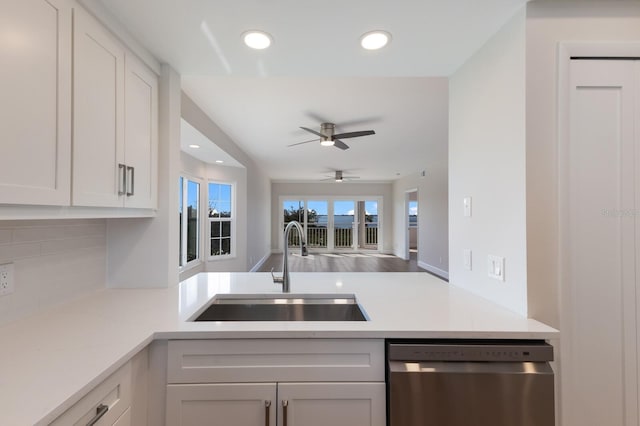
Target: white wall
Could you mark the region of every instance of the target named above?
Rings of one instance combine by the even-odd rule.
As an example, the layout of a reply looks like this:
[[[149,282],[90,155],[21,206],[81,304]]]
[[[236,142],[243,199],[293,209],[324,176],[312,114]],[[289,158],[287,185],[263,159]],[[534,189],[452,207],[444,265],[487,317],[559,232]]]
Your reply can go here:
[[[441,164],[433,164],[425,170],[424,178],[418,173],[393,181],[393,215],[394,219],[393,230],[393,251],[396,256],[404,257],[406,245],[405,218],[405,193],[409,190],[417,189],[418,195],[418,265],[444,278],[449,278],[449,248],[448,205],[448,180],[446,157]]]
[[[232,167],[206,166],[206,178],[226,180],[227,177],[238,182],[237,192],[238,200],[241,204],[237,206],[238,218],[238,224],[236,229],[238,241],[238,257],[233,260],[206,262],[205,271],[248,271],[270,254],[271,216],[270,195],[270,180],[258,165],[231,140],[194,102],[183,93],[182,98],[182,117],[205,136],[243,165],[245,169]]]
[[[102,219],[84,220],[0,221],[0,264],[14,263],[14,293],[0,297],[0,325],[75,299],[105,287],[106,270],[106,221]]]
[[[525,175],[525,9],[523,8],[450,78],[449,153],[449,262],[450,282],[521,314],[527,315],[527,299]],[[505,257],[505,283],[488,277],[487,255]],[[463,249],[471,249],[473,266],[471,272],[463,268]],[[472,217],[463,217],[463,199],[466,195],[472,197]]]
[[[558,3],[530,2],[527,8],[527,58],[526,114],[527,224],[528,300],[530,316],[556,327],[559,327],[559,282],[558,243],[559,227],[558,223],[557,122],[557,54],[559,41],[640,41],[640,3],[636,1],[601,1],[582,3]]]
[[[293,183],[273,182],[271,186],[271,249],[275,251],[279,250],[282,233],[279,223],[282,215],[282,207],[280,203],[280,197],[302,197],[331,196],[348,197],[352,196],[383,197],[382,213],[383,227],[383,243],[382,252],[392,253],[393,249],[393,202],[392,185],[385,183],[350,183],[346,182],[338,183],[333,182],[323,183]]]

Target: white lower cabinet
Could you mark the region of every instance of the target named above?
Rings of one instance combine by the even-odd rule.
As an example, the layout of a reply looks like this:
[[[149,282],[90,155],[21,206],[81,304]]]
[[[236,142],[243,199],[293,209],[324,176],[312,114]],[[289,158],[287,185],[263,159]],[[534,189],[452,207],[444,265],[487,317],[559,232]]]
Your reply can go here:
[[[147,395],[148,351],[146,347],[115,372],[95,387],[53,421],[49,426],[135,426],[141,426],[147,424]]]
[[[167,425],[198,426],[203,424],[245,426],[258,426],[267,425],[290,426],[296,425],[307,426],[382,426],[386,425],[385,414],[385,383],[237,383],[235,384],[211,384],[169,385],[167,391]]]
[[[384,346],[382,340],[292,339],[169,341],[168,380],[166,406],[166,426],[226,425],[243,426],[386,426],[386,404],[384,374]]]

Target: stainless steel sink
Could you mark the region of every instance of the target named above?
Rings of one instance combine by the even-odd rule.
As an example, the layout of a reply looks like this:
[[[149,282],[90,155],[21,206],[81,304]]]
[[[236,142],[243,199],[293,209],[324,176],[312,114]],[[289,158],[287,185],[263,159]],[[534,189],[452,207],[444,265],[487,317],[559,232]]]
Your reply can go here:
[[[366,317],[356,300],[355,295],[349,294],[229,294],[216,296],[213,301],[194,321],[367,321]]]

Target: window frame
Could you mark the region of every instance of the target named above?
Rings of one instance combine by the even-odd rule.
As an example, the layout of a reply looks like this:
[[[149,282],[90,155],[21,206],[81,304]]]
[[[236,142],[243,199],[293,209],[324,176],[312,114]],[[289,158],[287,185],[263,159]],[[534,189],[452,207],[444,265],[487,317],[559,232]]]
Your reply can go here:
[[[207,190],[207,201],[205,214],[207,219],[206,250],[207,254],[207,261],[215,261],[226,260],[236,258],[237,254],[237,236],[236,229],[237,217],[236,208],[237,210],[236,196],[237,182],[212,179],[209,179],[206,186]],[[209,192],[210,184],[225,185],[230,186],[231,209],[231,213],[230,217],[209,217],[209,205],[211,197]],[[212,221],[221,222],[230,222],[230,234],[229,238],[230,242],[230,254],[216,255],[211,254],[211,242],[214,237],[211,236],[212,230]],[[222,242],[222,237],[218,237]]]
[[[180,246],[179,250],[181,254],[179,262],[179,272],[183,272],[196,266],[203,263],[201,242],[202,238],[201,234],[202,228],[202,208],[201,204],[203,183],[201,179],[181,173],[179,177],[179,184],[182,183],[181,192],[183,197],[179,201],[183,213],[180,225],[180,235],[184,236],[188,234],[188,219],[185,213],[188,209],[188,186],[190,181],[198,185],[197,204],[198,211],[196,216],[197,220],[196,244],[197,252],[196,258],[187,262],[187,250],[188,244],[187,239],[181,237],[179,242]]]

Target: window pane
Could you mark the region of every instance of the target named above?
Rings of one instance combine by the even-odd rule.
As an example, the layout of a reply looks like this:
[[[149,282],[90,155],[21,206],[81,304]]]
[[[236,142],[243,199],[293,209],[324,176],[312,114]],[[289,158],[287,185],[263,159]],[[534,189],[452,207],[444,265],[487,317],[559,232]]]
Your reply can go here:
[[[218,239],[212,239],[211,242],[211,256],[220,255],[220,240]]]
[[[230,254],[231,252],[231,242],[230,238],[225,238],[223,239],[222,240],[222,254]]]
[[[221,223],[222,227],[222,231],[221,236],[224,237],[230,237],[231,235],[231,222],[227,221]]]
[[[187,262],[197,259],[199,257],[198,248],[199,220],[198,221],[199,184],[192,181],[187,181],[187,241]]]
[[[211,237],[220,237],[220,222],[218,221],[211,221]]]
[[[183,237],[183,179],[181,176],[179,179],[179,266],[183,266],[183,243],[182,245]]]
[[[218,204],[218,210],[220,214],[220,217],[227,217],[227,218],[231,217],[231,203],[226,201],[219,201]]]

